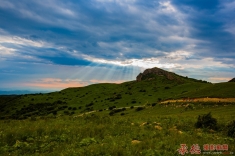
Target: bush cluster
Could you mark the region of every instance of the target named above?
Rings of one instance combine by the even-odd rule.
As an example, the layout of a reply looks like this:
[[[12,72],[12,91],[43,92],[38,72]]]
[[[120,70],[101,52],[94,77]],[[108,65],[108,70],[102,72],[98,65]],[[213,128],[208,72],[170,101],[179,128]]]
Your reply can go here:
[[[120,94],[116,94],[115,92],[115,95],[104,100],[109,100],[109,102],[113,102],[117,100],[122,99],[122,95]]]
[[[157,103],[152,103],[152,107],[156,106]]]
[[[116,113],[118,113],[126,110],[126,108],[122,108],[120,109],[114,109],[108,114],[111,116],[115,114]]]
[[[89,107],[95,104],[92,102],[88,103],[90,104],[86,104],[86,107]]]
[[[216,130],[218,129],[217,122],[217,120],[216,119],[212,117],[211,113],[210,112],[207,114],[205,114],[201,116],[200,114],[198,117],[198,119],[195,125],[196,128],[207,128],[211,129]]]
[[[235,120],[232,121],[232,122],[227,125],[227,130],[228,130],[227,134],[230,138],[231,137],[235,138]]]
[[[109,110],[112,110],[117,107],[115,106],[111,106],[110,105]]]
[[[138,107],[137,106],[136,111],[140,111],[146,108],[144,107]]]
[[[44,103],[30,104],[27,106],[22,107],[21,109],[17,110],[11,115],[6,118],[18,120],[21,120],[26,119],[33,116],[41,116],[48,115],[52,113],[52,114],[56,115],[58,110],[63,110],[69,106],[63,105],[68,103],[59,100],[52,103]],[[4,118],[0,118],[2,119],[6,119],[5,116]]]
[[[205,128],[209,129],[218,130],[219,128],[217,122],[217,120],[216,119],[212,117],[211,113],[207,113],[209,114],[200,115],[199,114],[198,119],[196,123],[195,122],[195,127],[198,128]],[[224,130],[227,132],[227,136],[235,138],[235,120],[234,120],[228,124]]]
[[[132,100],[131,102],[132,104],[136,103],[136,100]]]

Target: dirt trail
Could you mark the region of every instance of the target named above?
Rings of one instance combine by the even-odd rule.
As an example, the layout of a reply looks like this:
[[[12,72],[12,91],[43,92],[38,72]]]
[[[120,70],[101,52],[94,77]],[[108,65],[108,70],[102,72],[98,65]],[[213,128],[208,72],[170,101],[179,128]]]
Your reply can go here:
[[[164,103],[162,104],[166,103],[171,102],[169,103],[174,102],[235,102],[235,98],[186,98],[182,99],[172,100],[167,100],[160,103]]]
[[[92,113],[97,112],[97,110],[93,110],[95,111],[92,111],[81,114],[74,116],[73,115],[74,118],[86,115]]]

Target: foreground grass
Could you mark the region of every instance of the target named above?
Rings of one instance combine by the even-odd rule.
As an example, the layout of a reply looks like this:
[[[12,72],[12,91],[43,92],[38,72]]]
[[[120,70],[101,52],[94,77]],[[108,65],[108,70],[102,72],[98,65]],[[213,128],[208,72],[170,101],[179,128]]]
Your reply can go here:
[[[186,143],[189,147],[194,144],[198,144],[202,148],[204,144],[229,144],[229,151],[235,151],[235,142],[234,138],[227,137],[225,125],[233,120],[234,105],[213,107],[210,105],[206,105],[202,108],[198,106],[193,110],[187,110],[185,106],[173,105],[159,105],[147,108],[141,111],[137,111],[134,109],[127,109],[122,117],[120,112],[112,116],[108,116],[108,111],[104,111],[75,118],[71,116],[63,116],[55,118],[34,119],[20,120],[10,120],[0,121],[0,155],[75,155],[158,155],[178,155],[177,149],[180,147],[180,144]],[[217,118],[219,125],[219,130],[215,131],[204,129],[196,129],[194,126],[198,115],[211,111],[213,116]]]

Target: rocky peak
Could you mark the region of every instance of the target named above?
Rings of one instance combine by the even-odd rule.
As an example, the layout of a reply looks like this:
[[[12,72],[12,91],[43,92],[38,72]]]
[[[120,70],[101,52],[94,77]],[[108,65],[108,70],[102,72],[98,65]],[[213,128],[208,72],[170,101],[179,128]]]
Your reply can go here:
[[[156,67],[149,69],[147,69],[142,73],[139,74],[136,78],[137,81],[145,80],[143,78],[146,76],[151,74],[152,76],[152,74],[158,76],[164,76],[168,79],[171,80],[175,79],[174,74],[170,72],[168,72],[162,69]]]
[[[229,81],[227,82],[235,82],[235,78],[234,78]]]

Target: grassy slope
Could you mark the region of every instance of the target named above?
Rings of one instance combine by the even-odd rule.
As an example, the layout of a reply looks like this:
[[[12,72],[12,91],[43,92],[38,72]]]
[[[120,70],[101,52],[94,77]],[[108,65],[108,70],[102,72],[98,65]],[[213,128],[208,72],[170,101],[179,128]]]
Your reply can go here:
[[[234,119],[234,113],[235,104],[224,106],[202,105],[195,106],[195,110],[186,110],[184,106],[178,108],[182,104],[158,105],[154,107],[149,107],[141,111],[137,111],[134,109],[127,109],[122,117],[119,112],[113,116],[109,116],[107,111],[97,112],[93,114],[86,115],[82,117],[74,118],[66,116],[53,119],[48,118],[44,119],[14,121],[16,120],[0,121],[0,154],[3,155],[87,155],[110,155],[114,156],[121,155],[177,155],[177,150],[182,143],[186,143],[189,149],[192,144],[199,144],[202,150],[203,144],[228,144],[230,152],[235,150],[235,140],[226,136],[226,131],[224,128],[226,124]],[[212,112],[213,117],[217,118],[220,128],[218,131],[214,132],[204,129],[196,129],[194,126],[198,115],[210,112]],[[133,140],[142,141],[137,144],[132,144]],[[162,130],[157,129],[156,125],[160,126]]]
[[[134,81],[127,82],[120,84],[96,84],[84,87],[78,88],[70,88],[57,92],[45,94],[26,95],[14,100],[7,103],[0,104],[5,106],[1,114],[4,116],[8,115],[16,114],[16,111],[29,106],[29,104],[35,105],[36,104],[40,105],[40,103],[57,103],[57,101],[61,101],[67,104],[59,104],[51,106],[59,113],[63,114],[66,109],[58,109],[58,107],[67,105],[66,106],[70,107],[75,108],[72,112],[77,113],[94,110],[105,109],[111,106],[122,107],[126,107],[134,105],[143,105],[148,103],[152,104],[164,99],[175,98],[182,96],[186,93],[194,91],[197,89],[201,89],[205,87],[212,86],[212,84],[191,81],[190,79],[185,79],[185,83],[180,83],[173,81],[168,80],[163,77],[157,77],[155,80],[138,82]],[[30,106],[31,108],[27,109],[28,113],[31,110],[32,106]],[[23,115],[22,113],[19,115]]]
[[[222,98],[235,97],[235,82],[227,82],[223,83],[219,83],[211,85],[199,90],[193,91],[184,95],[187,97],[218,97]]]
[[[0,117],[5,116],[12,116],[12,114],[16,116],[24,116],[29,117],[34,115],[38,115],[42,112],[46,112],[40,115],[44,115],[52,114],[54,110],[59,114],[69,114],[73,113],[77,114],[94,110],[108,109],[111,106],[122,107],[126,107],[150,104],[156,103],[160,100],[173,99],[188,97],[219,97],[223,98],[230,97],[235,97],[235,83],[222,83],[214,84],[198,82],[191,79],[180,77],[185,83],[180,83],[173,81],[168,80],[160,76],[155,79],[149,81],[147,80],[139,82],[133,81],[127,82],[120,84],[96,84],[84,87],[76,88],[71,88],[65,89],[59,92],[55,92],[46,94],[42,94],[26,95],[16,98],[11,97],[7,103],[6,99],[2,99],[6,101],[0,103],[1,107],[0,111],[1,111]],[[40,104],[45,104],[40,106],[46,108],[39,111],[32,106],[36,104],[39,108]],[[55,103],[51,107],[52,108],[47,110],[46,105]],[[64,106],[68,108],[58,108]],[[24,111],[20,111],[25,108],[27,109]],[[65,113],[64,111],[69,111]]]
[[[123,107],[156,103],[158,102],[158,98],[165,99],[187,97],[234,97],[234,93],[235,83],[227,83],[213,84],[197,82],[190,79],[185,79],[185,83],[179,83],[167,80],[159,76],[156,80],[137,82],[133,81],[120,84],[97,84],[79,88],[70,88],[57,92],[46,94],[40,94],[19,96],[18,99],[2,99],[1,108],[1,116],[10,116],[23,108],[31,108],[24,110],[27,112],[21,115],[37,116],[38,115],[29,114],[37,111],[29,111],[38,105],[44,108],[44,104],[49,105],[55,103],[51,107],[58,112],[56,119],[48,117],[53,116],[50,111],[42,118],[29,118],[25,120],[0,120],[0,155],[100,155],[177,155],[177,150],[182,143],[186,143],[190,149],[191,144],[199,144],[201,148],[205,144],[229,144],[229,151],[235,151],[235,140],[226,136],[226,125],[234,119],[234,115],[235,103],[228,104],[222,103],[218,106],[213,103],[189,103],[193,109],[187,109],[185,104],[176,103],[172,104],[158,104],[154,107],[148,107],[141,111],[136,111],[136,108],[123,111],[110,116],[107,110],[75,118],[72,116],[59,116],[58,114],[64,114],[64,111],[73,112],[77,115],[89,108],[93,107],[94,110],[100,110],[110,106]],[[218,121],[220,129],[214,133],[206,129],[196,129],[194,125],[197,119],[198,115],[207,113],[212,111],[212,114]],[[60,106],[76,107],[78,110],[58,110]],[[133,140],[142,141],[138,144],[131,144]],[[161,130],[156,129],[156,123],[160,123]],[[85,107],[92,102],[95,103],[91,106]],[[48,107],[45,109],[38,111],[40,113],[46,110]],[[145,125],[139,126],[145,123]]]

